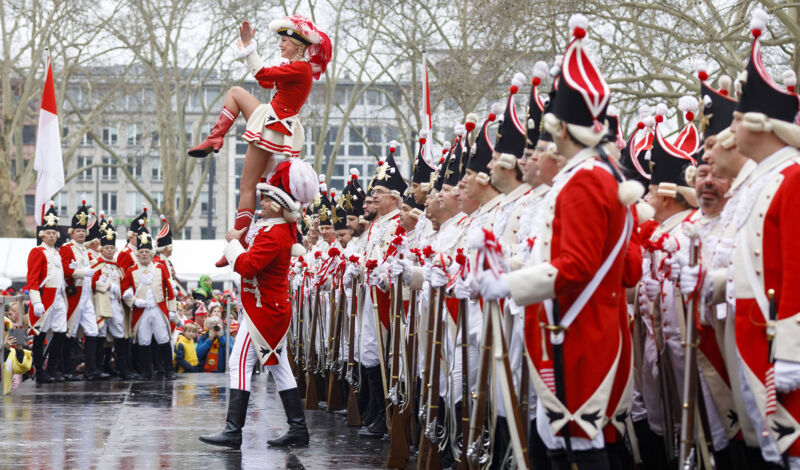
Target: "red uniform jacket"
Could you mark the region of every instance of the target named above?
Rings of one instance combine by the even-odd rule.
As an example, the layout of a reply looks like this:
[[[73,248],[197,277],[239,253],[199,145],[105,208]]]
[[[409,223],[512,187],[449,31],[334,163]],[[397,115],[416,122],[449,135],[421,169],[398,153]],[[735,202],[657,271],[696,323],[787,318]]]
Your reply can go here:
[[[161,264],[157,263],[153,263],[155,269],[153,279],[151,286],[155,299],[164,315],[169,321],[169,306],[174,306],[175,300],[174,292],[169,281],[169,275],[165,267]],[[140,266],[137,264],[127,269],[121,283],[120,291],[124,294],[129,288],[135,293],[137,289],[137,282]],[[131,308],[131,330],[135,331],[137,322],[140,319],[144,309],[133,306],[133,298],[129,301],[126,301]]]
[[[77,247],[73,241],[69,241],[60,247],[59,251],[61,257],[65,280],[67,286],[76,288],[72,295],[67,294],[67,318],[69,321],[80,302],[84,279],[84,270],[91,265],[91,260],[88,266],[75,269],[68,267],[72,262],[77,261],[75,251],[82,250],[86,252],[88,259],[88,249],[84,247]]]
[[[128,244],[118,253],[117,258],[117,264],[124,273],[127,269],[134,265],[135,261],[133,257],[133,250],[129,244]]]
[[[229,261],[234,257],[233,268],[242,278],[241,301],[247,314],[248,330],[253,341],[260,361],[266,365],[274,365],[278,363],[278,355],[284,338],[289,328],[292,313],[289,295],[289,282],[288,277],[293,239],[290,225],[281,219],[268,219],[262,222],[258,232],[253,238],[247,251],[242,253],[239,243],[230,243],[225,252]],[[239,253],[232,256],[232,252]]]
[[[33,312],[33,304],[41,302],[44,306],[46,313],[53,304],[63,274],[53,273],[49,273],[47,254],[47,250],[51,251],[50,255],[54,261],[60,261],[60,254],[53,248],[49,248],[44,245],[40,245],[31,250],[28,257],[28,267],[26,281],[26,287],[29,291],[31,302],[29,313],[29,322],[32,327],[41,319]],[[49,269],[59,269],[59,267],[54,265]]]
[[[312,87],[313,77],[310,64],[305,61],[296,61],[289,63],[285,63],[275,67],[264,67],[254,76],[262,87],[267,88],[277,87],[277,90],[270,103],[278,118],[282,119],[297,115],[308,97]],[[277,122],[266,126],[270,129],[288,135],[292,133],[281,123]]]

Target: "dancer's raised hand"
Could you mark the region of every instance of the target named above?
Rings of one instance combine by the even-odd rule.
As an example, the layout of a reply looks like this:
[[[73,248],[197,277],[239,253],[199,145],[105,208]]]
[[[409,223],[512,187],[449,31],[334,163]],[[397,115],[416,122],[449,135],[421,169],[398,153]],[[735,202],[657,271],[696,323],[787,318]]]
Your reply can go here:
[[[250,45],[255,33],[255,27],[250,28],[249,22],[245,20],[241,23],[240,28],[240,38],[237,42],[237,45],[242,49],[243,49]]]

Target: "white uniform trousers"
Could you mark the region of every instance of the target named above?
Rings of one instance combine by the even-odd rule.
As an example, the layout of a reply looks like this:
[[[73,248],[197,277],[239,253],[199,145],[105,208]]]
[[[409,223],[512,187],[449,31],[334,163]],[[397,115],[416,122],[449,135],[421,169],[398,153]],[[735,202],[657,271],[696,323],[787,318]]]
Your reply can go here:
[[[67,310],[67,305],[62,291],[60,290],[56,293],[54,301],[40,329],[41,333],[47,333],[51,331],[54,333],[63,333],[67,331],[67,322],[66,318]]]
[[[73,315],[77,316],[70,331],[68,333],[70,337],[76,337],[79,327],[83,329],[84,336],[93,337],[98,336],[98,332],[96,316],[93,304],[91,298],[91,278],[84,279],[84,284],[78,306],[77,306]]]
[[[102,326],[98,329],[99,337],[105,337],[110,334],[111,337],[117,339],[124,338],[125,333],[124,322],[124,313],[119,298],[111,297],[112,318],[105,318]]]
[[[360,342],[358,343],[359,360],[365,368],[369,368],[377,366],[380,364],[378,348],[378,331],[379,325],[376,325],[375,313],[370,293],[371,288],[368,285],[365,294],[364,307],[362,313],[362,317],[360,321],[361,328]]]
[[[155,306],[145,308],[137,324],[137,332],[136,336],[139,345],[148,347],[151,343],[151,339],[154,335],[157,344],[170,343],[170,328],[169,323],[166,318],[160,307],[156,304]]]
[[[257,360],[257,352],[251,338],[246,321],[241,321],[239,330],[229,359],[230,375],[229,380],[230,388],[239,390],[250,391],[252,372]],[[284,344],[278,357],[278,364],[264,367],[273,375],[278,392],[298,387],[288,361],[287,350]]]

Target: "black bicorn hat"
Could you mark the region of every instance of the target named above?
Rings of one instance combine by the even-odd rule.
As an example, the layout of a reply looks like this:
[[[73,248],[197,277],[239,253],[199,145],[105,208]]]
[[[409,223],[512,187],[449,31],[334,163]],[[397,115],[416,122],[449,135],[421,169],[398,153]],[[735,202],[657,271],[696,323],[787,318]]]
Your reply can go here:
[[[671,142],[664,137],[660,129],[660,125],[666,110],[666,106],[658,105],[656,123],[650,163],[651,169],[651,178],[649,184],[661,187],[665,183],[677,186],[686,186],[685,171],[688,166],[697,164],[693,157],[696,146],[691,151],[682,140],[681,132],[675,142]]]
[[[606,115],[606,110],[610,96],[610,88],[602,75],[584,49],[582,40],[585,36],[588,25],[588,21],[583,14],[574,14],[569,21],[569,26],[572,32],[573,38],[564,55],[561,67],[560,82],[558,91],[553,102],[552,112],[561,120],[567,123],[591,128],[598,133],[603,132]]]
[[[160,217],[162,223],[162,227],[157,235],[156,240],[157,247],[160,249],[167,247],[173,243],[173,236],[168,222],[166,216],[162,214]]]
[[[540,137],[542,126],[542,118],[545,108],[549,103],[550,99],[548,95],[540,95],[538,88],[544,81],[548,73],[548,67],[546,62],[542,61],[537,61],[534,67],[533,77],[531,81],[531,90],[529,100],[528,113],[526,123],[526,132],[525,147],[529,149],[534,149]]]
[[[390,152],[384,161],[380,161],[376,170],[376,174],[371,184],[373,190],[377,185],[388,189],[393,196],[400,198],[405,192],[407,188],[407,184],[400,173],[399,167],[395,161],[394,152]]]
[[[39,228],[40,231],[45,230],[58,230],[59,223],[59,219],[57,213],[55,209],[55,204],[52,200],[48,202],[48,207],[42,218],[42,224]]]
[[[147,211],[147,207],[143,205],[142,212],[138,216],[131,220],[129,225],[129,229],[128,236],[132,236],[137,233],[140,227],[140,221],[147,223],[148,219]]]
[[[109,219],[105,224],[101,230],[101,234],[100,238],[101,246],[115,246],[116,242],[116,232],[111,219]]]
[[[489,134],[489,125],[496,120],[497,116],[502,106],[495,102],[491,111],[481,127],[474,144],[471,149],[469,160],[467,165],[467,169],[479,174],[483,173],[488,178],[489,172],[488,165],[491,161],[494,148],[492,144],[492,140]]]
[[[700,131],[704,139],[717,134],[729,127],[733,119],[733,113],[736,109],[737,100],[730,96],[731,78],[726,75],[721,75],[718,80],[718,88],[711,87],[707,81],[709,77],[706,68],[706,62],[699,59],[694,62],[700,82]]]
[[[408,195],[403,198],[403,205],[408,205],[410,208],[409,214],[416,218],[418,218],[424,211],[424,205],[417,203],[412,193]]]
[[[153,239],[146,227],[146,224],[144,220],[140,220],[140,225],[136,233],[136,240],[138,250],[147,249],[153,250]]]
[[[442,155],[440,158],[439,163],[432,175],[433,182],[432,185],[432,189],[439,191],[442,189],[446,175],[447,165],[450,159],[450,156],[453,150],[453,146],[451,146],[449,142],[444,142],[442,150]]]
[[[364,209],[363,207],[366,195],[360,185],[358,178],[359,174],[357,169],[354,168],[350,170],[351,174],[350,180],[344,189],[339,199],[338,204],[345,210],[346,215],[359,217],[364,214]]]
[[[323,194],[321,198],[319,206],[317,208],[317,213],[319,216],[319,226],[328,225],[333,225],[332,217],[333,215],[331,202],[327,195]]]
[[[332,207],[331,218],[333,225],[334,230],[338,230],[347,229],[347,220],[346,218],[347,214],[345,210],[337,204]]]
[[[744,113],[754,112],[763,114],[770,118],[798,125],[800,114],[800,102],[796,93],[796,74],[792,71],[786,71],[783,78],[788,90],[782,90],[772,78],[763,63],[759,38],[764,30],[769,19],[769,14],[758,8],[753,11],[750,25],[750,29],[754,37],[750,58],[745,71],[739,78],[741,89],[736,111]]]
[[[612,105],[609,105],[607,109],[606,115],[607,131],[604,140],[608,142],[614,142],[617,148],[622,152],[625,148],[626,144],[620,120],[619,109]]]
[[[621,150],[620,159],[620,164],[626,179],[639,181],[643,186],[647,187],[650,183],[651,176],[650,172],[651,150],[653,145],[655,120],[653,116],[651,107],[647,105],[643,105],[639,107],[639,119],[636,128],[631,136],[628,140],[626,146]]]
[[[519,121],[516,108],[515,96],[519,89],[524,83],[525,79],[524,75],[520,73],[516,73],[512,79],[512,83],[509,89],[509,96],[506,103],[506,107],[498,126],[494,148],[495,152],[500,153],[499,161],[504,161],[504,159],[509,159],[507,163],[513,167],[518,159],[522,157],[526,144],[527,132],[526,125]]]
[[[434,170],[428,161],[429,156],[425,154],[427,138],[427,130],[421,130],[419,138],[419,147],[412,171],[412,183],[422,184],[425,189],[430,184],[431,176]],[[393,146],[396,148],[397,144],[394,140],[390,144],[390,152]]]
[[[81,204],[76,211],[72,218],[71,225],[71,229],[87,229],[89,224],[89,209],[86,205],[86,200],[82,198]]]
[[[106,222],[103,220],[101,224],[101,216],[104,220],[104,215],[101,211],[100,217],[97,216],[94,209],[90,207],[89,212],[92,216],[92,218],[88,225],[87,232],[86,242],[88,242],[99,239],[101,235],[101,231],[102,225]]]

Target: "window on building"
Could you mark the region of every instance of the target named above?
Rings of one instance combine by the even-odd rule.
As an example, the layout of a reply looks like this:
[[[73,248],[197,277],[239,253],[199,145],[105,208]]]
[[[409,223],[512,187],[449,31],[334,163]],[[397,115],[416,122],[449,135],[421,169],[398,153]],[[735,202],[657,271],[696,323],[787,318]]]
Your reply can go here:
[[[84,156],[78,156],[77,161],[77,170],[81,170],[81,168],[92,165],[92,157]],[[78,176],[78,181],[91,181],[93,178],[93,170],[92,168],[81,171]]]
[[[35,195],[25,195],[25,210],[26,215],[34,215],[35,209]]]
[[[118,142],[118,131],[117,126],[107,126],[102,128],[102,140],[104,144],[112,146],[116,146]]]
[[[199,196],[199,200],[201,208],[201,215],[206,216],[208,215],[209,205],[209,201],[208,192],[201,192]],[[211,197],[211,205],[212,215],[216,215],[215,204],[215,197]]]
[[[383,103],[383,95],[381,92],[374,90],[368,90],[366,93],[366,100],[368,105],[373,106],[381,106]]]
[[[239,191],[241,179],[241,175],[243,168],[244,162],[244,158],[235,158],[234,164],[235,166],[234,172],[235,176],[235,192],[236,206],[238,207],[240,191]]]
[[[105,166],[101,168],[101,181],[117,181],[117,168],[114,166]],[[116,165],[116,160],[109,156],[104,156],[101,161],[103,165]]]
[[[36,127],[33,125],[23,125],[22,132],[23,145],[34,145],[36,140]]]
[[[155,205],[153,209],[156,210],[162,208],[163,204],[163,192],[159,191],[155,191],[150,193],[151,198],[153,201]]]
[[[346,182],[344,170],[344,163],[335,163],[330,182],[330,188],[336,188],[338,194],[340,194],[345,185]]]
[[[238,155],[245,155],[249,144],[247,142],[241,141],[237,141],[236,144],[235,149],[235,153]]]
[[[193,130],[194,126],[190,123],[185,123],[185,137],[187,144],[193,146],[192,135],[193,137]]]
[[[348,90],[342,87],[337,87],[334,92],[334,97],[333,102],[335,106],[345,106],[348,99]]]
[[[157,182],[162,180],[162,170],[161,161],[159,156],[151,156],[150,159],[151,177],[151,181]]]
[[[333,146],[335,142],[338,131],[338,126],[329,126],[325,141],[324,154],[325,158],[333,154]]]
[[[181,196],[176,194],[176,201],[175,206],[177,211],[179,212],[183,212],[189,209],[192,203],[192,199],[191,197],[187,197],[186,199],[186,203],[185,207],[181,205]]]
[[[211,226],[211,230],[206,226],[201,226],[200,229],[201,235],[201,239],[206,240],[211,240],[216,238],[215,235],[215,228]]]
[[[68,212],[68,194],[59,192],[54,198],[55,208],[57,212],[60,217],[65,217]]]
[[[142,175],[142,163],[143,159],[142,159],[141,155],[128,155],[126,161],[127,159],[127,169],[131,176],[137,180],[141,179]]]
[[[80,145],[85,146],[89,146],[93,145],[93,139],[90,133],[88,132],[87,132],[82,135]]]
[[[358,156],[356,157],[364,156],[364,148],[363,139],[366,137],[364,133],[364,128],[361,127],[351,126],[348,131],[349,131],[349,142],[348,155],[351,156]]]
[[[117,212],[117,192],[101,192],[101,210],[105,212],[106,215],[115,215]]]
[[[192,236],[192,228],[190,227],[184,227],[183,232],[183,239],[186,240],[190,240]]]
[[[142,125],[139,123],[128,124],[126,134],[127,142],[127,146],[136,146],[140,145],[142,136]]]
[[[206,107],[210,107],[216,105],[215,101],[219,95],[220,92],[218,87],[210,87],[205,89],[205,103]]]
[[[127,191],[125,195],[125,216],[135,216],[141,213],[144,203],[144,198],[142,194],[137,191]]]

